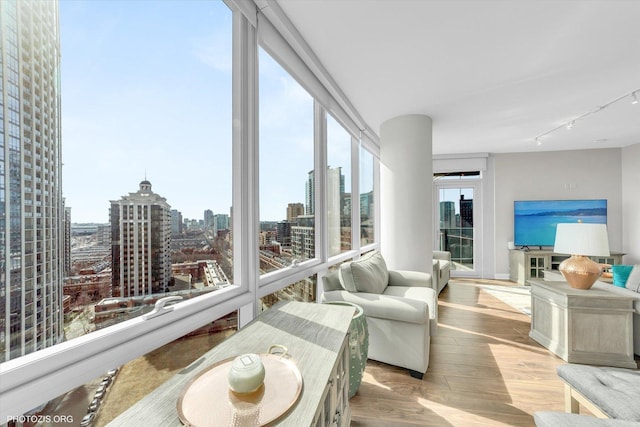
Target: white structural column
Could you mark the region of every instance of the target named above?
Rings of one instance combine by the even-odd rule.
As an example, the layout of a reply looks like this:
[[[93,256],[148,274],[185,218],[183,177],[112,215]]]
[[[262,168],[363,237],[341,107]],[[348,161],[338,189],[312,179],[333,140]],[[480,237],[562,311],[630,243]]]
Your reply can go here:
[[[432,121],[430,117],[423,115],[406,115],[387,120],[381,125],[380,136],[380,192],[381,250],[389,269],[396,269],[432,272],[433,238],[433,210]]]

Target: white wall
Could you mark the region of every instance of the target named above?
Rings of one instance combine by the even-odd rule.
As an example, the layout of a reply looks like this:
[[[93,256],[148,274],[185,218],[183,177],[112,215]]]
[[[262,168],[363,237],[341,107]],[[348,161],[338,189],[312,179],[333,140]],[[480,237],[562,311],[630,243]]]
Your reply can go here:
[[[622,149],[622,157],[621,161],[622,165],[622,195],[623,251],[628,254],[624,259],[624,263],[631,264],[640,263],[640,143]]]
[[[509,264],[507,242],[513,241],[513,201],[518,200],[555,199],[607,199],[609,244],[611,251],[629,253],[628,257],[638,260],[640,240],[638,236],[640,224],[640,200],[638,188],[640,181],[640,149],[631,147],[622,152],[621,148],[568,151],[498,154],[492,155],[494,168],[495,190],[494,211],[495,238],[494,242],[495,256],[495,278],[508,278]],[[633,188],[625,187],[625,234],[629,233],[627,227],[634,229],[635,240],[630,237],[623,244],[622,179],[622,158],[628,155],[629,159],[625,161],[625,175]]]

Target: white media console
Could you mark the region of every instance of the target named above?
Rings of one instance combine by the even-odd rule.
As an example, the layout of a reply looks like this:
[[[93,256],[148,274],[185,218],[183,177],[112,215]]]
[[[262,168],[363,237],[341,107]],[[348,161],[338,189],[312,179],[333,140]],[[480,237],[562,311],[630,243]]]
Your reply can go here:
[[[526,285],[526,281],[532,279],[543,279],[543,271],[553,270],[557,270],[560,263],[570,255],[554,253],[552,250],[534,250],[512,249],[510,252],[510,275],[509,279],[522,285]],[[613,265],[622,263],[623,253],[611,252],[610,256],[606,257],[590,257],[596,262],[602,264],[609,264]]]

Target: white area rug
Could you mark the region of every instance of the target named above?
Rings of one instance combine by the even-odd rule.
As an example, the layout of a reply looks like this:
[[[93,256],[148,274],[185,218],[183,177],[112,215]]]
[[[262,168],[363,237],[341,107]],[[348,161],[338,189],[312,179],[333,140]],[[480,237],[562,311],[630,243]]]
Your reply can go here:
[[[526,286],[507,286],[485,285],[480,285],[476,285],[484,290],[484,291],[497,298],[508,305],[529,316],[531,316],[531,304],[530,287]]]

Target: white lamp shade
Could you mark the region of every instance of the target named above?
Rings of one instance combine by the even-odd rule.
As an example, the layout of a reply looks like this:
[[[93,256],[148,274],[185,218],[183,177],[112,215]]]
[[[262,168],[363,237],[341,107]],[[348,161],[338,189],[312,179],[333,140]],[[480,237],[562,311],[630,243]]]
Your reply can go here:
[[[606,224],[580,223],[561,223],[557,224],[554,248],[554,252],[564,254],[590,256],[610,256]]]

